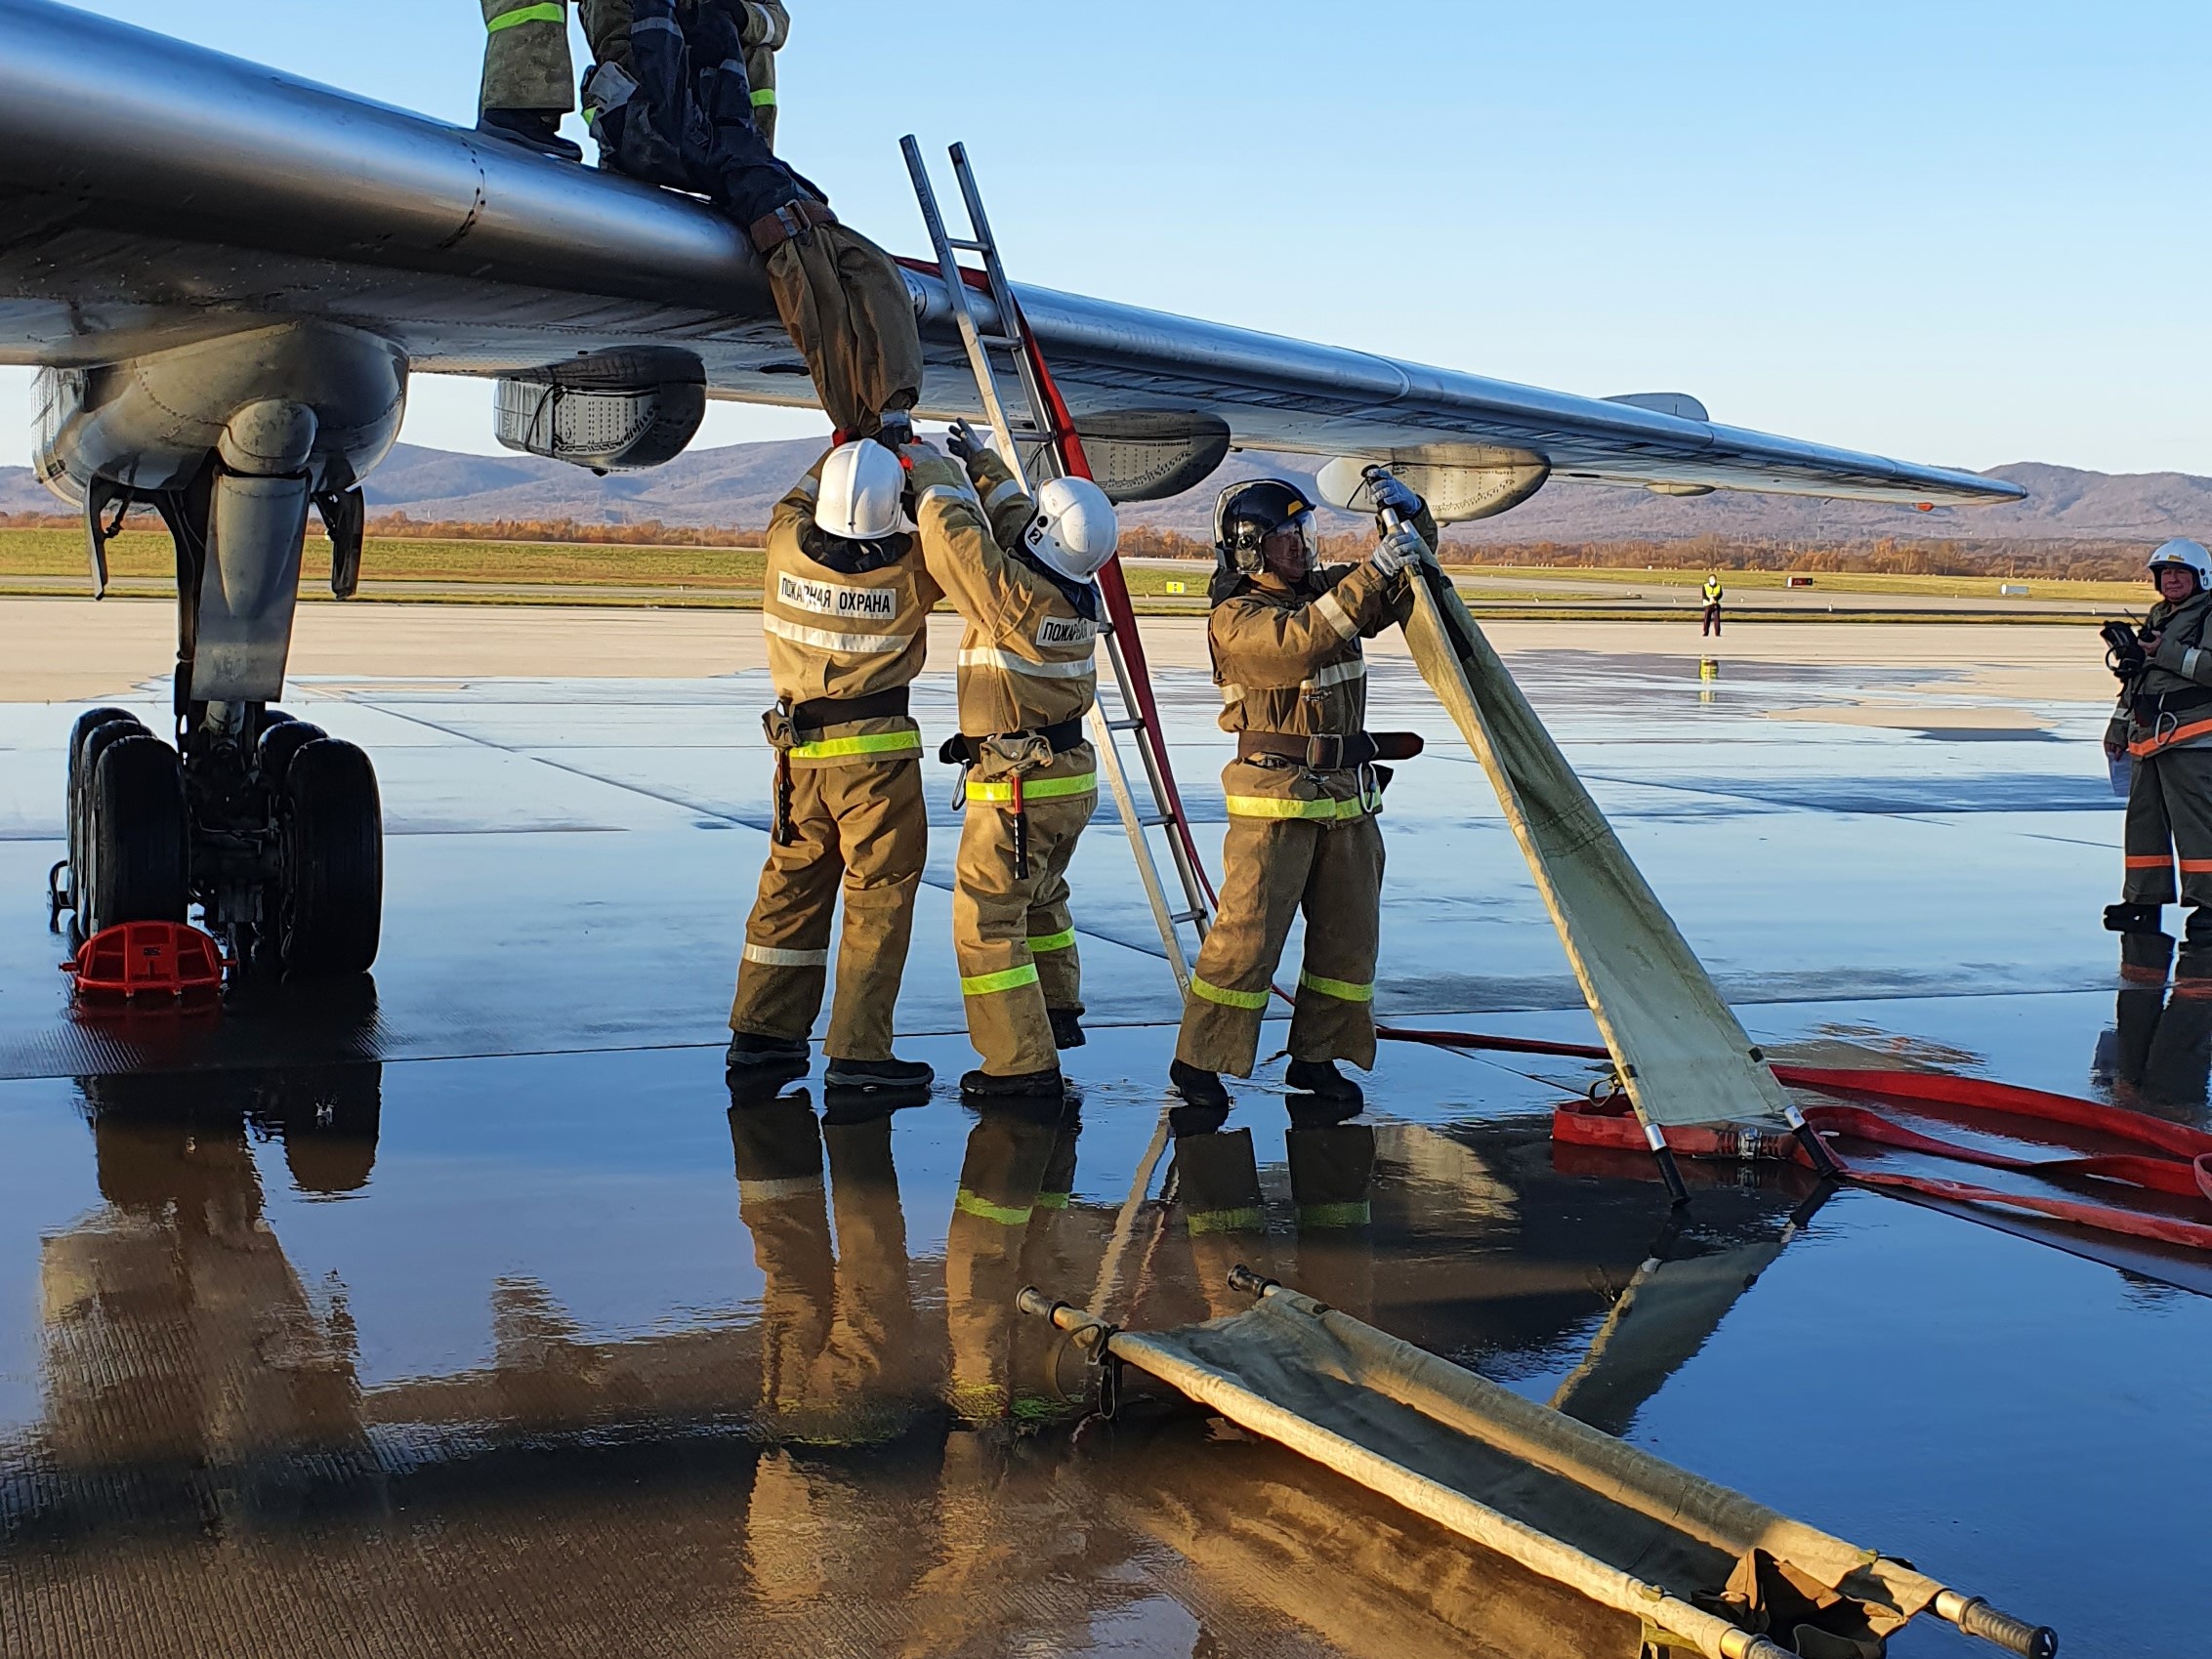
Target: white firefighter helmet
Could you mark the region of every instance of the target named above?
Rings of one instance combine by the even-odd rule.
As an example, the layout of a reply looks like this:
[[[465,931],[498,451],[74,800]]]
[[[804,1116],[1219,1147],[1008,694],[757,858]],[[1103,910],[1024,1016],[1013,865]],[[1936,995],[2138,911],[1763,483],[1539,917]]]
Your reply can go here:
[[[2154,577],[2165,568],[2178,566],[2194,572],[2199,592],[2212,592],[2212,554],[2199,542],[2187,538],[2173,538],[2162,544],[2150,556],[2147,565]]]
[[[815,524],[826,533],[848,540],[875,540],[889,535],[900,527],[902,498],[906,481],[905,471],[897,453],[871,438],[846,442],[831,452],[824,462],[814,515]]]
[[[1089,582],[1113,555],[1118,545],[1118,518],[1108,498],[1095,482],[1078,477],[1050,480],[1037,492],[1035,516],[1024,533],[1024,544],[1034,557],[1060,574],[1075,582]]]

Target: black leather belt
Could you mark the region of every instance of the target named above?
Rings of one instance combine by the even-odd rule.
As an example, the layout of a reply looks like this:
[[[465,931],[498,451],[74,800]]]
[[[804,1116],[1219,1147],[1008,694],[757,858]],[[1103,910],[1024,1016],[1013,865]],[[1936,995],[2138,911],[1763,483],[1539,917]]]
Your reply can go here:
[[[1082,717],[1077,718],[1057,725],[1017,732],[996,735],[1018,738],[1027,736],[1042,737],[1055,755],[1068,752],[1086,741]],[[939,750],[939,762],[952,765],[975,765],[981,760],[981,746],[993,739],[961,734],[948,739]]]
[[[2138,724],[2154,726],[2162,715],[2180,716],[2212,706],[2212,688],[2190,688],[2161,693],[2136,695],[2130,699],[2131,712]]]
[[[1378,761],[1401,761],[1420,755],[1425,741],[1415,733],[1356,733],[1304,736],[1293,734],[1247,730],[1237,734],[1238,759],[1248,761],[1262,757],[1294,760],[1314,771],[1335,771],[1365,766]]]
[[[908,716],[909,710],[909,687],[901,686],[889,690],[850,699],[821,698],[801,702],[791,708],[790,716],[794,726],[808,729],[819,729],[830,726]]]

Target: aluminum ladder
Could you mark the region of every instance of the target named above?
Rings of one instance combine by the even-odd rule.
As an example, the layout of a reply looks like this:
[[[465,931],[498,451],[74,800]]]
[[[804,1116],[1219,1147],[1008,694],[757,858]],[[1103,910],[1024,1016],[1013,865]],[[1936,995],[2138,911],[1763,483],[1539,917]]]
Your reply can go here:
[[[1054,417],[1059,402],[1050,390],[1049,373],[1011,291],[964,145],[954,144],[948,152],[970,223],[969,237],[950,236],[917,140],[909,134],[900,144],[986,418],[1021,487],[1033,496],[1037,483],[1071,475],[1088,477],[1075,433]],[[1193,951],[1187,951],[1183,930],[1189,928],[1201,943],[1212,917],[1212,897],[1191,850],[1188,823],[1175,808],[1163,737],[1144,716],[1118,629],[1109,621],[1101,626],[1122,714],[1110,716],[1103,693],[1091,713],[1094,745],[1123,824],[1178,990],[1187,996]],[[965,299],[971,285],[958,262],[961,251],[979,255],[1000,332],[983,334]],[[1133,734],[1150,795],[1149,811],[1139,804],[1119,743],[1123,734]],[[1179,909],[1163,879],[1152,839],[1157,832],[1164,838],[1183,894]],[[1000,362],[1009,367],[1026,415],[1022,425],[1012,420],[1000,382]]]

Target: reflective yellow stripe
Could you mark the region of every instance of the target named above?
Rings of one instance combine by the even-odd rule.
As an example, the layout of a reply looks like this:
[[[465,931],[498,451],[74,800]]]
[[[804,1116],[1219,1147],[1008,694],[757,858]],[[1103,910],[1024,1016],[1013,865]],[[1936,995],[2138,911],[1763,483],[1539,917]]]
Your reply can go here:
[[[1238,1232],[1256,1232],[1264,1229],[1264,1212],[1258,1208],[1189,1213],[1187,1229],[1193,1235]]]
[[[1199,998],[1222,1006],[1251,1011],[1264,1010],[1269,1004],[1269,992],[1243,992],[1216,986],[1193,974],[1190,978],[1189,985],[1191,993]]]
[[[1365,1225],[1371,1222],[1371,1206],[1363,1200],[1302,1206],[1297,1211],[1298,1224],[1303,1227],[1323,1228],[1345,1228]]]
[[[910,753],[919,756],[922,747],[918,731],[907,731],[857,735],[829,739],[795,746],[788,752],[793,760],[836,759],[859,755],[881,756]]]
[[[1028,947],[1033,954],[1050,953],[1073,948],[1077,942],[1077,932],[1071,928],[1064,932],[1046,935],[1029,937],[1026,941]]]
[[[1340,801],[1330,798],[1307,801],[1274,797],[1255,797],[1231,795],[1225,798],[1226,809],[1231,815],[1256,818],[1334,821],[1364,816],[1381,806],[1378,799],[1371,805],[1358,800]]]
[[[752,104],[755,108],[776,106],[777,97],[774,88],[756,90],[752,93]]]
[[[1357,1003],[1372,1003],[1376,986],[1372,983],[1358,984],[1336,980],[1302,972],[1300,977],[1301,986],[1340,1000]]]
[[[962,977],[960,982],[963,996],[980,996],[1005,992],[1040,982],[1038,972],[1034,964],[986,975]]]
[[[1095,793],[1097,788],[1096,771],[1064,777],[1029,780],[1023,786],[1024,802],[1030,802],[1066,798]],[[1000,782],[970,782],[967,787],[967,798],[970,804],[1012,804],[1013,790],[1011,781]]]
[[[528,5],[488,20],[486,23],[487,32],[495,33],[529,22],[566,23],[565,6],[553,0],[546,3]]]
[[[1073,1194],[1066,1192],[1039,1193],[1036,1203],[1036,1209],[1051,1211],[1061,1211],[1070,1207]]]
[[[956,1195],[956,1211],[1001,1225],[1014,1226],[1025,1224],[1030,1220],[1031,1208],[1017,1208],[994,1204],[962,1186]]]

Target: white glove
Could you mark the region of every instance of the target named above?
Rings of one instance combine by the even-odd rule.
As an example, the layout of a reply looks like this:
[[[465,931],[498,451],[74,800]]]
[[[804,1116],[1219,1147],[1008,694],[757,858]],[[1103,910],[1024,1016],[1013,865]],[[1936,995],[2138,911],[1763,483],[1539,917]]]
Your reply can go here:
[[[1409,565],[1422,561],[1428,556],[1427,544],[1411,524],[1402,524],[1382,538],[1371,555],[1369,562],[1387,576],[1397,576]]]

